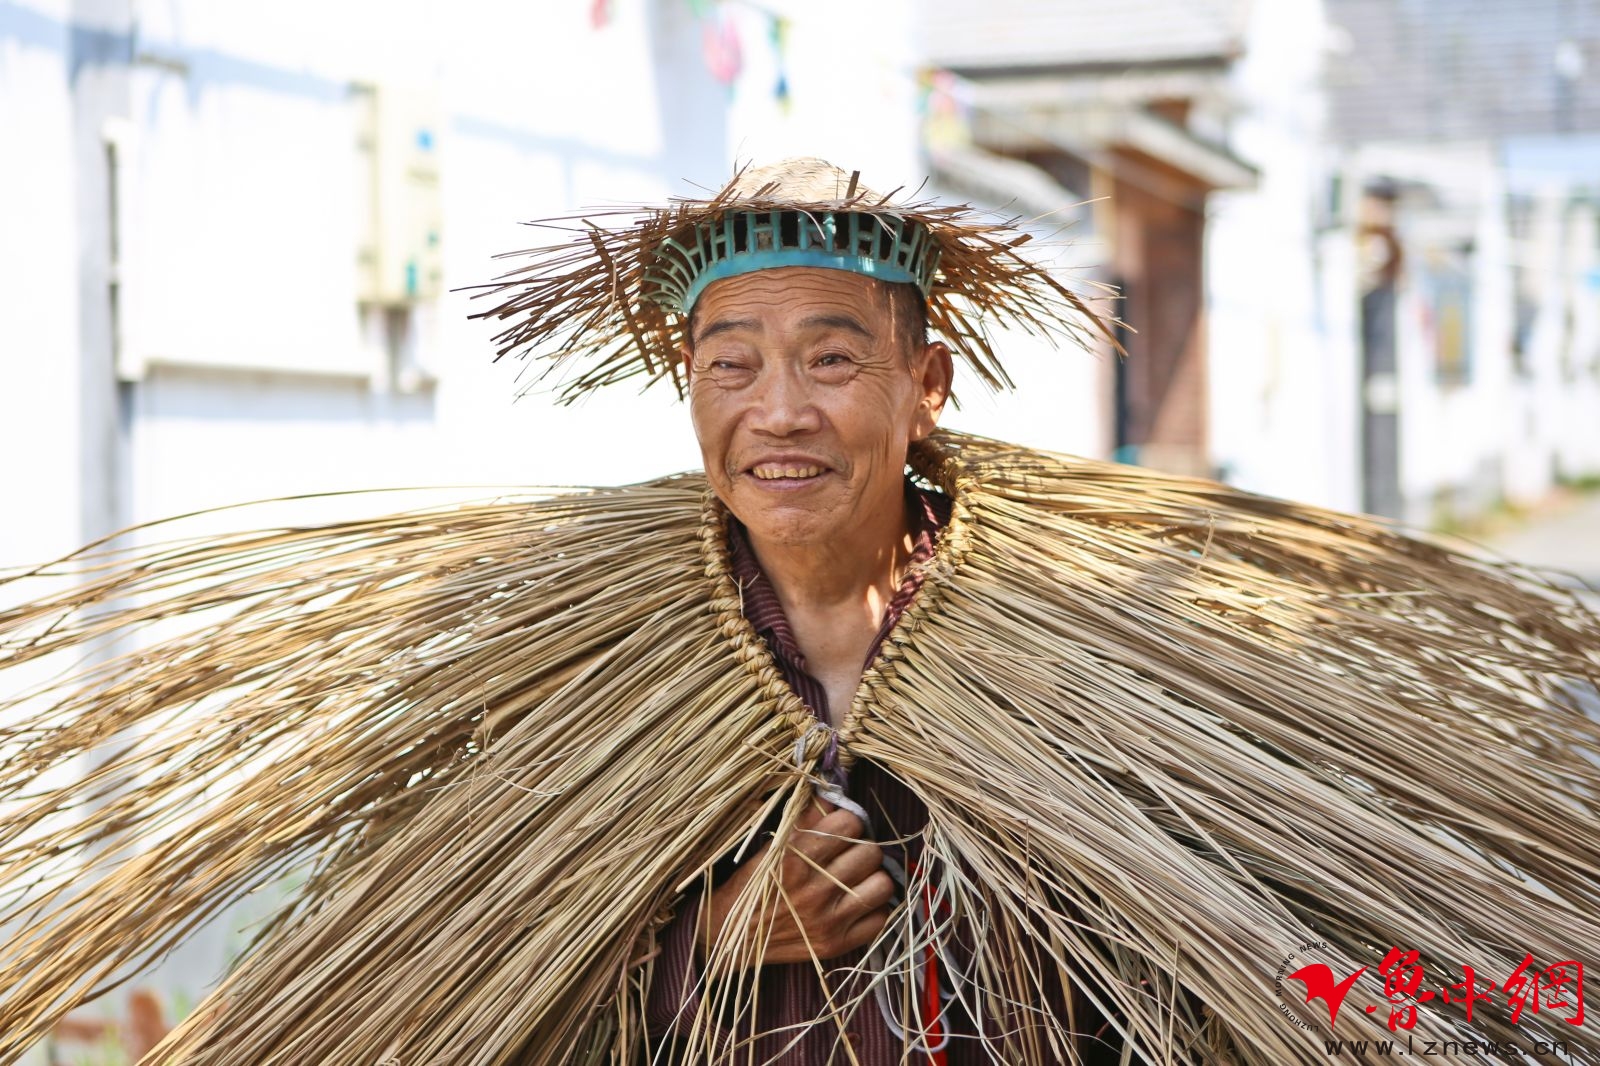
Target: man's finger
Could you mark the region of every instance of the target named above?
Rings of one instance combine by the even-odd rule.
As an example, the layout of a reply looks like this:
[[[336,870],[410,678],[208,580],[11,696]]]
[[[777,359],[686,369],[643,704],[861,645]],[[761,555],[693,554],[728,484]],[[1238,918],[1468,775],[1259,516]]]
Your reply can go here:
[[[836,808],[812,828],[815,833],[828,834],[854,842],[868,839],[866,826],[860,817],[848,810]]]
[[[851,846],[834,857],[826,866],[827,872],[844,885],[852,888],[882,869],[882,848],[874,842],[866,842]]]
[[[881,868],[863,880],[852,885],[849,891],[840,895],[834,909],[835,916],[842,921],[854,921],[867,914],[887,908],[893,899],[896,889],[894,879]]]
[[[853,950],[864,946],[872,942],[885,926],[891,912],[889,906],[882,906],[856,919],[850,926],[844,938],[844,945],[840,952]]]
[[[860,818],[846,810],[836,809],[811,826],[799,826],[790,838],[790,849],[824,866],[829,864],[836,856],[865,839],[865,827]]]
[[[838,809],[835,805],[819,797],[813,795],[800,814],[796,823],[798,828],[809,828],[819,823],[829,814]]]

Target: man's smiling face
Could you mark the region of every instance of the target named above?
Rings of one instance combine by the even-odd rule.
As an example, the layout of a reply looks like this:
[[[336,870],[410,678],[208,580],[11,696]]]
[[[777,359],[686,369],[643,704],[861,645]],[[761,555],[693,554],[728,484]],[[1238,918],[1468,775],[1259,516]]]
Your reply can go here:
[[[944,344],[909,346],[907,324],[896,321],[885,284],[842,270],[797,267],[759,271],[718,281],[707,288],[697,303],[685,359],[688,368],[691,415],[711,487],[759,543],[801,545],[839,539],[853,530],[881,526],[884,514],[902,515],[903,471],[909,443],[932,432],[949,387],[950,359]]]

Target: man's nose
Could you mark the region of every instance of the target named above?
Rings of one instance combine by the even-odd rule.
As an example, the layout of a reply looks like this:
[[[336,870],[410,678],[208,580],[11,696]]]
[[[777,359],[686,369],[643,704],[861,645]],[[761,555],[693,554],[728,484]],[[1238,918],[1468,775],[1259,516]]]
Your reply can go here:
[[[788,368],[774,368],[761,374],[757,384],[756,402],[750,414],[749,425],[753,430],[775,436],[786,436],[814,431],[821,426],[821,418],[812,389],[812,385],[803,374]]]

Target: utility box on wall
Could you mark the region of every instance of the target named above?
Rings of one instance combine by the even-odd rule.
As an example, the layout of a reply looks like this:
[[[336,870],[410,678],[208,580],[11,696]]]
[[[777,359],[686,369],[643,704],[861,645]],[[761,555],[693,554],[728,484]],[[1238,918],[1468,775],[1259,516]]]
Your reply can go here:
[[[358,148],[362,165],[357,168],[368,219],[358,251],[358,299],[362,304],[395,307],[436,299],[441,293],[443,273],[441,247],[442,212],[437,141],[440,111],[436,94],[422,89],[388,85],[357,87],[359,114]]]

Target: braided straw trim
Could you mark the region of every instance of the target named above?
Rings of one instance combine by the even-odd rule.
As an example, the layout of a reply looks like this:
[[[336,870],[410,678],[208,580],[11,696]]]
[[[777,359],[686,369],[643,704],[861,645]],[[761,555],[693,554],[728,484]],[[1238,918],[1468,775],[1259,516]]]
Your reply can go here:
[[[785,680],[764,640],[757,634],[743,613],[741,593],[729,566],[727,509],[709,488],[704,497],[699,535],[706,576],[713,588],[708,608],[716,618],[716,630],[725,639],[738,662],[751,675],[758,687],[758,700],[767,705],[773,714],[775,724],[793,730],[797,737],[805,735],[814,725],[814,716]],[[815,752],[808,741],[806,752],[807,760],[820,756],[821,744]],[[816,730],[813,734],[826,743],[826,735]]]
[[[841,754],[851,751],[848,745],[875,721],[883,721],[882,697],[891,687],[905,653],[904,648],[927,620],[934,618],[943,610],[945,588],[954,580],[972,545],[972,530],[982,507],[980,481],[975,472],[962,458],[958,446],[939,433],[913,444],[908,460],[913,470],[947,495],[952,503],[949,520],[939,536],[934,555],[923,566],[924,582],[881,645],[878,654],[863,675],[862,682],[841,726],[839,742]]]

